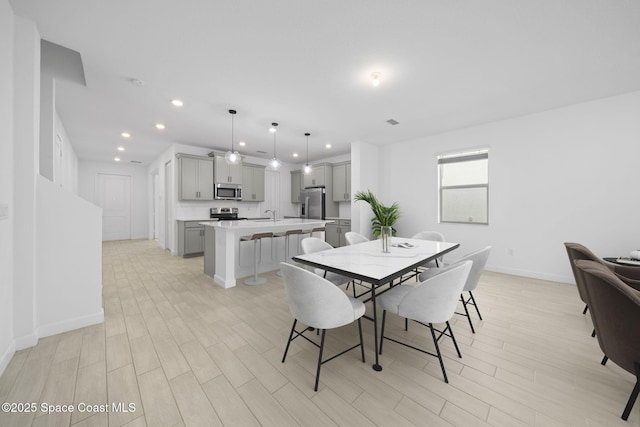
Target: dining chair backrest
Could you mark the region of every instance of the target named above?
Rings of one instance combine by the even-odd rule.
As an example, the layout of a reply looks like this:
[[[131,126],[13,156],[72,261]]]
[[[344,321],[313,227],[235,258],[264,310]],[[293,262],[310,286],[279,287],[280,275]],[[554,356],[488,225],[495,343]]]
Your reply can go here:
[[[491,245],[486,247],[472,252],[457,260],[456,263],[467,260],[471,260],[473,264],[463,289],[464,292],[473,291],[478,286],[479,280],[487,262],[491,249]]]
[[[370,240],[366,237],[356,232],[349,232],[345,233],[345,238],[347,242],[348,245],[352,245],[369,241]]]
[[[425,323],[442,323],[448,321],[454,314],[457,304],[473,263],[469,260],[454,264],[441,273],[422,282],[404,296],[398,307],[398,315]]]
[[[422,231],[412,236],[412,239],[414,239],[436,241],[444,242],[445,238],[443,234],[439,232],[433,231]]]
[[[306,325],[320,329],[329,329],[339,327],[350,323],[356,320],[353,307],[347,295],[339,288],[327,280],[313,273],[301,268],[281,261],[280,265],[282,272],[290,310],[293,317]]]
[[[308,254],[322,251],[334,248],[332,245],[316,237],[309,237],[302,239],[301,244],[302,250],[304,254]]]
[[[590,260],[601,264],[613,272],[620,279],[636,289],[640,289],[640,285],[636,282],[640,279],[640,268],[634,266],[615,264],[607,262],[599,257],[585,246],[577,243],[565,242],[564,244],[568,254],[576,283],[580,280],[581,271],[576,270],[575,264],[572,262],[575,260]]]

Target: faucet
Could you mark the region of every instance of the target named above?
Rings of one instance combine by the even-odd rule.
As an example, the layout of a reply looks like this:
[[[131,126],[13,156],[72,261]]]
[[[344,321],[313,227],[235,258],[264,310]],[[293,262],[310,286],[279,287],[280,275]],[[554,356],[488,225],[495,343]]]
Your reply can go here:
[[[273,220],[275,223],[276,219],[276,211],[274,210],[267,209],[269,210],[265,210],[265,213],[271,212],[273,215]]]

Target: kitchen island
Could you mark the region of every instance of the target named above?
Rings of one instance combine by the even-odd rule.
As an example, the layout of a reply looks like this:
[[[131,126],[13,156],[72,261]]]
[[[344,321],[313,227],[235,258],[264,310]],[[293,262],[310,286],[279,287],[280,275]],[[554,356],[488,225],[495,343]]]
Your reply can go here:
[[[298,229],[306,230],[318,227],[323,227],[329,220],[291,218],[283,219],[223,221],[206,221],[199,223],[205,226],[204,269],[206,274],[213,278],[214,282],[225,289],[236,285],[236,279],[253,274],[254,257],[253,252],[253,242],[240,242],[240,237],[262,232],[271,232],[275,233]],[[261,249],[258,267],[258,274],[278,269],[280,262],[284,261],[285,255],[284,238],[276,238],[272,239],[263,239],[262,245],[257,246]],[[298,239],[294,237],[289,240],[290,256],[298,255]]]

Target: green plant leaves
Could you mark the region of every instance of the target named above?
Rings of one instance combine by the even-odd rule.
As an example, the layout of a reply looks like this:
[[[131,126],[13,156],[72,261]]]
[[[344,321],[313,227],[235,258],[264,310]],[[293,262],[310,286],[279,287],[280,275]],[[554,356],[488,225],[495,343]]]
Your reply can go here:
[[[371,219],[371,227],[373,235],[376,239],[379,235],[381,226],[391,226],[393,231],[393,235],[396,236],[396,231],[393,225],[399,218],[401,213],[398,203],[394,202],[391,206],[386,206],[380,203],[373,193],[369,190],[365,191],[361,191],[356,193],[354,197],[355,201],[366,201],[370,206],[375,217]]]

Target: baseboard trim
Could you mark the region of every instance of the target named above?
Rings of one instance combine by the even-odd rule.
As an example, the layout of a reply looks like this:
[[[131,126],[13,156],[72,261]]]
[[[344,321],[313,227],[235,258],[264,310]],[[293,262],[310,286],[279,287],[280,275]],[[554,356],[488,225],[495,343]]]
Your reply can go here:
[[[28,348],[35,346],[38,342],[39,337],[35,331],[33,333],[16,338],[15,339],[15,345],[16,351],[22,350]]]
[[[97,324],[104,323],[104,310],[101,308],[99,312],[94,314],[75,318],[52,324],[44,325],[38,327],[38,334],[39,338],[46,337]]]
[[[12,358],[16,351],[16,344],[15,340],[10,343],[10,344],[6,351],[4,352],[0,358],[0,375],[2,375]]]
[[[495,272],[518,276],[562,283],[573,284],[575,283],[572,277],[562,276],[563,275],[550,274],[533,271],[524,270],[494,266],[487,265],[484,270]]]

